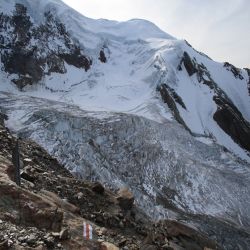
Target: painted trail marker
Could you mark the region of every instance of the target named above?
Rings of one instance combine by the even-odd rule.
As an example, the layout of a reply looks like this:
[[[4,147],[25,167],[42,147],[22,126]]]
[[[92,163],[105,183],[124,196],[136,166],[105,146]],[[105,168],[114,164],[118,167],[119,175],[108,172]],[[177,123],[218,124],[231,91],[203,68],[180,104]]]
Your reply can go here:
[[[83,222],[83,238],[87,239],[88,240],[92,240],[93,236],[93,229],[91,225],[85,222]]]

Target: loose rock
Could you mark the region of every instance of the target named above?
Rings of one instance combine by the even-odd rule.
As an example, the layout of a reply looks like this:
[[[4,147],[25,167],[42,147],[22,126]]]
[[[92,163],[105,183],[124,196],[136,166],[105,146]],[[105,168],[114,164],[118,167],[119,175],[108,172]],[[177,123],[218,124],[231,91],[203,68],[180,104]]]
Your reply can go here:
[[[125,210],[129,210],[132,209],[134,201],[134,197],[132,193],[126,188],[123,188],[118,191],[118,193],[117,200],[121,208]]]
[[[62,240],[66,240],[70,238],[70,236],[69,229],[67,228],[62,230],[61,230],[59,238]]]
[[[102,242],[101,245],[101,250],[118,250],[120,249],[113,244],[108,242]]]
[[[92,188],[93,191],[99,194],[103,194],[105,190],[102,184],[98,182],[94,183],[94,184]]]

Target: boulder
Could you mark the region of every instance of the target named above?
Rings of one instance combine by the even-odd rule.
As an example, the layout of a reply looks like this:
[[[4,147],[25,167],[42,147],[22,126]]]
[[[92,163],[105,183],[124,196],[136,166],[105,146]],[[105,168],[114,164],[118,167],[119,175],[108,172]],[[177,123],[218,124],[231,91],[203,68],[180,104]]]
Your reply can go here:
[[[113,244],[108,242],[103,242],[102,241],[100,250],[118,250],[120,249]]]
[[[61,230],[59,238],[62,240],[66,240],[70,238],[70,233],[68,228],[64,228],[66,229]]]
[[[187,225],[177,221],[171,220],[165,221],[165,226],[167,230],[167,234],[174,240],[168,243],[174,250],[177,242],[179,243],[179,242],[183,245],[185,249],[203,249],[206,247],[213,249],[218,249],[216,242],[215,242],[207,237],[207,236],[200,233],[195,229],[190,227]],[[174,238],[178,240],[175,242]]]
[[[222,95],[218,96],[214,96],[213,99],[214,101],[217,105],[217,109],[213,116],[213,118],[224,132],[228,134],[233,140],[243,148],[249,152],[250,152],[250,123],[243,117],[241,113],[235,105],[226,97]]]
[[[92,189],[95,193],[102,194],[103,194],[105,190],[102,184],[98,182],[96,182],[95,184],[94,182]]]
[[[116,198],[120,207],[125,210],[129,210],[132,209],[134,202],[134,197],[132,193],[133,192],[130,192],[127,188],[123,188],[118,191],[118,196]]]
[[[59,231],[61,228],[62,223],[63,219],[63,212],[57,208],[55,207],[39,209],[37,208],[36,204],[32,204],[36,206],[33,206],[27,203],[23,206],[23,212],[21,220],[22,220],[26,223],[25,224],[37,227],[37,228],[51,230],[55,231]]]
[[[5,250],[9,249],[8,245],[8,241],[7,240],[3,240],[5,241],[0,242],[0,250]]]
[[[21,178],[33,183],[35,181],[35,177],[31,175],[25,171],[23,171],[22,173],[21,171],[21,176],[20,174]]]

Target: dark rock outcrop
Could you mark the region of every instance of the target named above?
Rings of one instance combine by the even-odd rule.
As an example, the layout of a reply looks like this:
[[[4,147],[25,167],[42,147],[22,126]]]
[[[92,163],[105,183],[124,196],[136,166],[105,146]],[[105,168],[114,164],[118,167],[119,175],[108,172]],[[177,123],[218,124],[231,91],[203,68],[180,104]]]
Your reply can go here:
[[[167,85],[165,83],[164,87],[167,88],[168,91],[174,99],[176,103],[178,103],[182,108],[186,110],[186,107],[181,97],[176,93],[174,89],[173,89]]]
[[[176,120],[181,124],[191,133],[190,129],[189,129],[180,115],[180,114],[176,105],[175,101],[181,105],[184,109],[186,109],[185,105],[182,100],[182,99],[177,97],[180,97],[174,92],[176,94],[173,96],[173,94],[170,90],[168,86],[165,84],[163,84],[159,86],[158,89],[164,102],[167,103],[167,104]],[[175,96],[177,98],[174,98],[174,97]]]
[[[9,119],[8,118],[8,116],[0,112],[0,125],[3,125],[5,120]]]
[[[81,51],[79,47],[77,47],[68,53],[63,53],[58,55],[63,59],[70,65],[72,65],[78,68],[84,68],[86,72],[89,69],[92,63],[90,60],[83,55],[82,56]]]
[[[247,71],[249,79],[248,82],[248,90],[250,96],[250,69],[246,68],[243,68]]]
[[[185,67],[187,72],[188,72],[189,76],[191,76],[197,72],[197,69],[194,61],[190,58],[189,54],[185,51],[183,54],[183,56],[179,66],[179,70],[181,70],[181,64],[183,63]]]
[[[217,109],[213,116],[213,118],[225,133],[226,133],[239,145],[246,150],[250,152],[250,123],[246,120],[238,109],[233,103],[227,95],[218,85],[212,78],[209,72],[206,67],[202,64],[198,64],[195,59],[191,59],[189,55],[184,51],[183,57],[181,61],[179,67],[179,71],[181,68],[181,64],[183,63],[189,75],[191,76],[196,73],[197,79],[200,83],[207,85],[214,93],[214,97],[213,99],[217,106]],[[180,103],[168,92],[172,92],[165,86],[161,86],[160,91],[163,99],[168,105],[172,111],[177,121],[182,124],[185,124],[179,113],[175,102]],[[240,70],[234,66],[228,63],[224,63],[224,67],[228,70],[232,72],[236,78],[240,79],[244,79],[242,75]],[[250,70],[246,69],[249,76],[249,81],[248,88],[250,94]]]
[[[92,189],[95,193],[102,194],[106,191],[105,190],[102,184],[98,182],[96,182],[96,184],[95,182],[92,188]]]
[[[209,72],[205,66],[205,65],[201,63],[196,65],[197,69],[197,80],[200,81],[198,82],[206,85],[212,90],[218,88],[216,84],[211,77]]]
[[[214,97],[213,99],[217,106],[217,109],[213,116],[213,118],[221,128],[226,133],[238,144],[243,148],[250,152],[250,125],[248,121],[243,117],[241,113],[238,109],[233,103],[227,95],[217,84],[211,77],[207,69],[204,65],[199,65],[199,63],[197,67],[198,69],[197,73],[198,81],[207,85],[210,89],[214,91]],[[243,79],[242,75],[241,75],[239,70],[232,65],[230,66],[234,73],[236,78]],[[203,78],[205,74],[206,78]]]
[[[225,62],[223,66],[227,69],[227,70],[232,72],[235,78],[237,78],[241,80],[245,79],[244,78],[241,73],[240,69],[237,68],[233,65],[227,62]]]
[[[107,59],[103,50],[101,50],[99,54],[99,59],[102,63],[106,63]]]
[[[86,71],[89,69],[92,63],[91,59],[84,55],[83,51],[80,47],[79,42],[71,38],[64,25],[49,12],[44,13],[45,22],[37,26],[32,22],[25,6],[21,4],[16,4],[15,9],[12,16],[8,16],[1,13],[0,16],[0,37],[1,49],[0,54],[4,70],[9,73],[18,75],[18,77],[12,80],[20,89],[24,88],[27,85],[31,85],[37,83],[47,74],[54,72],[63,74],[66,73],[65,63],[72,65],[78,68],[82,68]]]
[[[125,188],[123,188],[119,190],[118,193],[117,199],[119,204],[121,208],[125,210],[129,210],[132,209],[134,202],[134,197],[132,193],[127,189]]]
[[[250,123],[244,119],[244,118],[240,112],[234,104],[222,96],[216,96],[213,98],[218,107],[213,117],[214,119],[223,130],[238,144],[245,149],[250,152]]]

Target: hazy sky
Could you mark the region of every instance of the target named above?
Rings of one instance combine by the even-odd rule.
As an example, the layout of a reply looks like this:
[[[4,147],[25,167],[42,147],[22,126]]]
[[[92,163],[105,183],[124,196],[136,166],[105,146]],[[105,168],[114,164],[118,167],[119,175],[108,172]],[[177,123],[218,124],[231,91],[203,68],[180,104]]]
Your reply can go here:
[[[163,30],[168,33],[178,38],[185,39],[195,48],[205,53],[217,61],[228,61],[239,67],[250,67],[250,0],[62,0],[66,3],[84,15],[91,18],[103,18],[121,21],[125,21],[134,18],[140,18],[149,20],[153,22]]]

